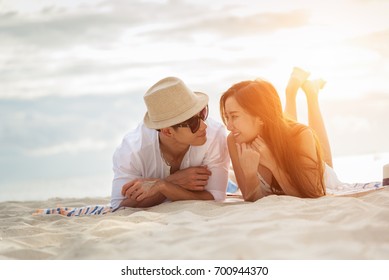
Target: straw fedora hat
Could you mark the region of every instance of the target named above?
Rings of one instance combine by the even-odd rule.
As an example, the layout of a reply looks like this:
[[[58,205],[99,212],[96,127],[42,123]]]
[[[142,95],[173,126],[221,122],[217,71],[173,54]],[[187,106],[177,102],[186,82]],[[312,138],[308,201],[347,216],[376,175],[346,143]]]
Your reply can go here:
[[[175,77],[168,77],[159,81],[146,92],[144,96],[144,100],[147,107],[147,111],[144,117],[144,122],[147,127],[155,129],[160,129],[178,124],[190,118],[200,112],[208,103],[209,97],[204,93],[191,91],[184,83],[183,81]]]

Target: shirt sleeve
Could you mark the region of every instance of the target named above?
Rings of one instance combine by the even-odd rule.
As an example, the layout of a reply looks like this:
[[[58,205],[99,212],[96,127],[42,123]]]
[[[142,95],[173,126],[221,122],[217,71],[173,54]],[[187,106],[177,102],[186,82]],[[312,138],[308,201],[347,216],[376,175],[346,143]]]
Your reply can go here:
[[[208,148],[207,154],[204,160],[204,164],[208,166],[212,174],[209,178],[206,190],[210,192],[213,196],[216,201],[221,201],[225,200],[226,196],[226,191],[228,180],[229,169],[230,163],[230,159],[226,142],[226,133],[223,127],[219,126]]]
[[[132,150],[130,145],[123,140],[122,144],[117,148],[113,156],[113,170],[114,176],[112,184],[111,202],[111,206],[114,209],[118,208],[121,202],[125,197],[121,193],[122,188],[124,184],[134,179],[141,177],[141,171],[135,166],[140,166],[142,165],[136,164],[139,160],[135,153]]]

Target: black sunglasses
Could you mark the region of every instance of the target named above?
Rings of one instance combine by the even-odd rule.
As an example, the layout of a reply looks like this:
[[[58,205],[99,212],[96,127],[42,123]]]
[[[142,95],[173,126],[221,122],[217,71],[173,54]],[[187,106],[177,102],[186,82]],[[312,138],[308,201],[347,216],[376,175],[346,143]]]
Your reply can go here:
[[[189,119],[183,122],[172,126],[173,127],[188,127],[190,128],[192,133],[196,133],[200,127],[200,120],[204,121],[207,119],[208,115],[208,105],[207,105],[197,114]]]

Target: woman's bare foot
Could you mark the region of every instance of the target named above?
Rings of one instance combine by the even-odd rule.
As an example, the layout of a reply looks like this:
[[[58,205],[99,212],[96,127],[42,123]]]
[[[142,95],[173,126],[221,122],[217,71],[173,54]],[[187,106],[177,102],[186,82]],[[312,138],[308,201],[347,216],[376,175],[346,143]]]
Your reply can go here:
[[[307,79],[309,77],[310,73],[298,67],[294,67],[287,85],[286,89],[286,93],[287,97],[291,96],[289,97],[295,98],[296,95],[298,90],[304,83]]]
[[[318,79],[316,80],[310,81],[312,80],[307,80],[302,84],[302,88],[306,95],[308,99],[314,98],[317,99],[318,97],[319,90],[323,88],[326,83],[327,82],[322,79]]]
[[[303,84],[307,79],[309,77],[310,73],[300,68],[296,67],[294,67],[287,85],[285,90],[286,96],[286,100],[284,112],[287,117],[293,120],[297,120],[297,114],[296,97],[298,90]]]

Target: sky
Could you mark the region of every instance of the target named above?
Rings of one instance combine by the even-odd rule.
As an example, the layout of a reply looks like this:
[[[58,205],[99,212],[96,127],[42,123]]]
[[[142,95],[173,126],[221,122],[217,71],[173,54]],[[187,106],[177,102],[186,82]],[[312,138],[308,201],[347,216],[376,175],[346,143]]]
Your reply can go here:
[[[283,102],[286,83],[293,67],[298,66],[310,71],[312,79],[323,78],[328,82],[319,97],[334,156],[339,157],[372,154],[379,158],[381,154],[389,153],[389,81],[389,1],[380,0],[274,1],[234,1],[230,0],[196,1],[118,0],[110,1],[88,0],[0,0],[0,191],[18,188],[36,193],[42,185],[58,190],[72,185],[90,192],[110,193],[112,154],[124,134],[142,120],[145,109],[142,96],[152,84],[167,76],[180,76],[193,90],[206,92],[210,97],[211,116],[219,119],[218,103],[220,95],[230,86],[238,81],[260,77],[267,79],[275,85]],[[304,94],[298,96],[299,121],[307,122]]]

